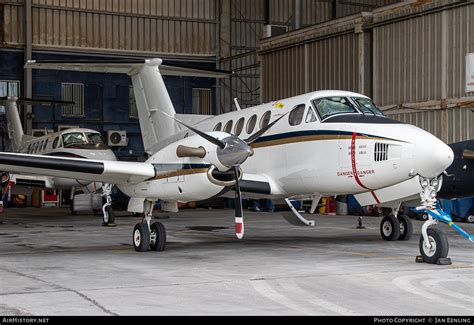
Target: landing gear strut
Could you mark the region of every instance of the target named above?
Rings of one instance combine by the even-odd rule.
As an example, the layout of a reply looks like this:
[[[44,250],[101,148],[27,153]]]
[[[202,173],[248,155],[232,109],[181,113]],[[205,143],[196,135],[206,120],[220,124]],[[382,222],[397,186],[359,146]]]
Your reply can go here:
[[[399,214],[399,207],[394,209],[392,214],[383,218],[380,225],[380,230],[382,238],[387,241],[395,241],[399,240],[404,241],[411,239],[413,232],[413,225],[411,219],[404,215]]]
[[[154,202],[148,201],[146,200],[144,204],[144,209],[142,222],[135,225],[133,232],[133,243],[135,251],[140,252],[145,252],[150,250],[155,251],[164,251],[166,248],[166,230],[163,224],[159,222],[151,223],[152,214],[153,212]]]
[[[115,225],[115,217],[114,212],[111,205],[112,201],[111,197],[113,184],[108,183],[104,183],[102,186],[102,196],[105,197],[105,202],[102,208],[103,216],[103,221],[102,226],[110,226]]]
[[[451,264],[451,259],[447,257],[449,250],[449,244],[446,236],[441,230],[434,228],[429,228],[441,221],[442,222],[447,224],[461,235],[472,242],[474,242],[474,237],[463,230],[453,222],[451,216],[447,214],[441,209],[436,207],[436,195],[440,182],[437,178],[432,179],[420,178],[420,182],[422,190],[420,194],[422,206],[417,208],[418,212],[427,213],[428,219],[422,226],[422,235],[420,239],[419,247],[421,255],[417,257],[416,262],[424,262],[432,264],[436,264],[447,265]]]
[[[425,262],[431,264],[451,264],[451,260],[447,257],[449,250],[449,245],[446,235],[441,230],[434,228],[429,228],[433,225],[437,225],[438,221],[442,221],[451,225],[452,221],[451,217],[436,207],[437,198],[436,200],[437,189],[439,185],[439,178],[429,179],[420,177],[420,182],[422,190],[420,194],[422,206],[417,208],[417,210],[424,210],[428,217],[422,227],[422,235],[419,242],[419,248],[421,256],[417,257],[417,262]]]

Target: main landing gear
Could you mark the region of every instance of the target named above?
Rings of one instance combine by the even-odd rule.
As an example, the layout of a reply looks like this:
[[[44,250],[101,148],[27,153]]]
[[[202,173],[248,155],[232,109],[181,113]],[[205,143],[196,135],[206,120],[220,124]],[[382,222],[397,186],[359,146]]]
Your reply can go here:
[[[410,240],[413,234],[413,225],[411,220],[408,216],[404,215],[398,215],[399,208],[394,209],[392,214],[383,218],[380,225],[380,230],[382,238],[387,241],[395,241],[399,240],[402,241],[406,241]]]
[[[153,210],[154,202],[145,201],[144,208],[143,218],[141,223],[136,224],[133,231],[133,244],[136,252],[145,252],[150,250],[155,251],[164,251],[166,248],[166,230],[163,224],[159,222],[151,223],[151,219]]]
[[[474,241],[474,237],[469,234],[456,225],[452,220],[451,216],[447,214],[441,209],[436,207],[436,195],[439,184],[439,180],[437,178],[431,179],[420,178],[420,182],[422,190],[420,194],[422,206],[417,208],[418,211],[426,213],[428,217],[422,227],[422,235],[419,242],[419,248],[421,255],[417,257],[416,262],[424,262],[432,264],[436,264],[447,265],[451,264],[451,259],[447,258],[449,250],[449,245],[448,240],[444,232],[436,228],[429,228],[433,225],[435,225],[439,222],[446,223],[464,237],[468,239],[472,242]]]
[[[114,211],[111,205],[112,201],[111,197],[113,184],[108,183],[104,183],[102,186],[102,196],[105,197],[105,202],[102,208],[103,216],[103,221],[102,226],[111,226],[115,225],[115,218]]]

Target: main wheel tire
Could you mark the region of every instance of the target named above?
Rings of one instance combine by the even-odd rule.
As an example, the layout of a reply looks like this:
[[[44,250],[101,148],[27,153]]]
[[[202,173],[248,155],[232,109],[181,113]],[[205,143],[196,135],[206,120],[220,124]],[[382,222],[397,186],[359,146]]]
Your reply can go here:
[[[468,217],[467,215],[466,222],[470,223],[474,223],[474,215],[469,215]]]
[[[107,206],[105,209],[105,214],[103,214],[103,226],[107,226],[115,223],[115,217],[113,208],[111,206]]]
[[[166,230],[163,224],[159,222],[156,222],[151,225],[151,236],[150,247],[152,251],[164,251],[166,248]]]
[[[438,229],[434,228],[428,228],[427,233],[430,244],[431,242],[431,247],[428,247],[425,243],[423,236],[420,237],[419,244],[419,249],[424,262],[431,264],[436,264],[440,258],[446,258],[448,254],[449,250],[449,245],[448,240],[444,232]]]
[[[400,236],[400,222],[395,216],[391,215],[383,218],[380,225],[380,230],[382,238],[387,241],[397,241]]]
[[[150,231],[149,231],[147,223],[146,222],[144,223],[140,223],[136,224],[133,231],[133,235],[132,239],[135,251],[140,252],[145,252],[149,250],[150,248]]]
[[[398,239],[402,241],[406,241],[410,240],[413,234],[413,224],[411,220],[408,216],[404,215],[399,215],[397,219],[399,220],[400,224],[400,235]]]

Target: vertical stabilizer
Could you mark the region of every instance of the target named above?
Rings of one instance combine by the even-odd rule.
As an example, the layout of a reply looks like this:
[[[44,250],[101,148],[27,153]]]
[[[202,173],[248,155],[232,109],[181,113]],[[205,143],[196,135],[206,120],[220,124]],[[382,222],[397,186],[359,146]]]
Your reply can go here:
[[[179,131],[178,126],[172,119],[166,118],[159,112],[163,112],[174,117],[176,113],[159,68],[162,62],[160,58],[146,61],[142,67],[131,72],[130,75],[132,80],[137,107],[142,135],[143,142],[145,150],[150,153],[151,148],[158,142],[174,134]]]
[[[5,108],[7,119],[8,136],[12,143],[12,151],[16,152],[20,151],[25,136],[21,121],[19,114],[17,103],[18,98],[14,97],[9,97],[0,100],[0,104],[5,105]]]

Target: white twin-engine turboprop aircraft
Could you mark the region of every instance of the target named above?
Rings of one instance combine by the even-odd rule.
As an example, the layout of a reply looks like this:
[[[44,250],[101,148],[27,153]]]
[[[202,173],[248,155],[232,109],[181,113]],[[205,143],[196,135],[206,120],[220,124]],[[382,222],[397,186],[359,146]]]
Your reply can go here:
[[[112,150],[104,143],[101,134],[95,130],[79,128],[69,129],[49,134],[39,137],[35,137],[24,134],[24,132],[19,115],[18,104],[43,105],[72,105],[76,103],[70,102],[45,100],[37,99],[28,99],[13,97],[0,97],[0,105],[4,105],[7,118],[7,125],[9,138],[11,141],[13,152],[48,156],[77,158],[115,161],[116,157]],[[91,180],[85,181],[69,177],[53,177],[41,175],[29,175],[25,174],[21,175],[11,174],[10,179],[15,185],[15,187],[28,187],[52,189],[72,189],[72,195],[77,187],[86,191],[94,187]],[[106,197],[106,201],[102,208],[103,212],[103,225],[114,224],[114,213],[111,204],[112,183],[99,183],[94,184],[102,187],[102,195]]]
[[[436,196],[436,188],[439,184],[439,177],[453,161],[453,151],[444,143],[424,130],[386,118],[367,96],[343,91],[319,91],[213,117],[176,114],[161,74],[203,76],[203,71],[163,65],[161,59],[82,62],[31,61],[26,64],[26,68],[125,73],[132,78],[145,150],[152,156],[145,162],[130,162],[91,160],[4,153],[0,153],[0,170],[114,183],[131,198],[128,208],[130,212],[143,213],[143,220],[133,229],[133,243],[136,251],[165,250],[166,234],[163,224],[151,221],[154,204],[160,198],[163,210],[176,212],[178,202],[203,200],[232,191],[236,198],[235,231],[239,240],[244,234],[244,222],[240,193],[253,198],[295,199],[312,198],[314,211],[321,196],[366,193],[376,204],[393,201],[406,196],[402,189],[410,187],[422,188],[422,202],[426,208],[434,208],[427,203]],[[409,239],[412,230],[410,219],[395,214],[382,220],[381,229],[383,238],[387,240]],[[428,233],[421,237],[426,247],[421,252],[426,261],[444,254],[445,250],[438,237]],[[306,225],[315,225],[296,212],[294,220]],[[212,76],[219,77],[223,74],[217,72]]]

